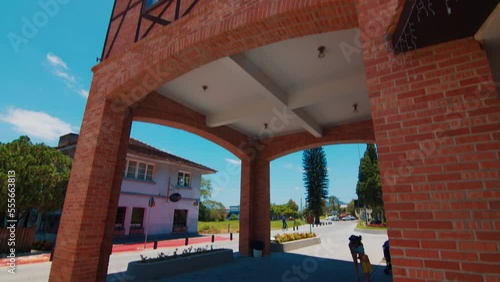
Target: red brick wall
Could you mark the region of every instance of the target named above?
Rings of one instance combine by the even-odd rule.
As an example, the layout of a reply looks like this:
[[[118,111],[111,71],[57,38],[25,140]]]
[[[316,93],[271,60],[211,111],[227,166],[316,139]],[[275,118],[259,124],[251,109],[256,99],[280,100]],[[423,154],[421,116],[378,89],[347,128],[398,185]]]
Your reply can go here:
[[[395,1],[357,1],[367,79],[383,184],[384,197],[394,268],[394,281],[498,281],[500,256],[500,212],[499,208],[500,192],[499,170],[500,166],[500,104],[486,56],[479,44],[471,38],[451,42],[396,56],[385,49],[384,32],[392,18],[388,16],[395,7]]]
[[[124,157],[126,153],[132,118],[126,108],[112,107],[110,102],[106,102],[102,93],[92,86],[85,113],[78,142],[61,218],[49,281],[105,281],[111,246],[111,241],[119,194],[124,167]]]
[[[252,249],[250,243],[254,240],[265,241],[264,255],[270,255],[270,223],[269,219],[270,201],[270,170],[269,161],[262,159],[258,153],[253,159],[242,161],[241,178],[240,209],[240,223],[239,246],[239,252],[241,255],[252,256]]]

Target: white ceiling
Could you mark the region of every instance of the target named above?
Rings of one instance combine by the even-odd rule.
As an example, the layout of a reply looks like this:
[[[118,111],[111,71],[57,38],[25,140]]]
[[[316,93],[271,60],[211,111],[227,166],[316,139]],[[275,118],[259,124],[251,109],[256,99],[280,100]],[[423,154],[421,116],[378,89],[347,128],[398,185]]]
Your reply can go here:
[[[317,137],[321,136],[323,127],[371,118],[362,54],[358,52],[348,57],[344,56],[341,47],[349,46],[354,48],[359,31],[353,29],[296,38],[257,48],[237,55],[220,59],[200,67],[160,87],[157,92],[207,116],[207,126],[213,127],[226,125],[250,136],[268,137],[287,134],[294,132],[307,131]],[[318,46],[325,46],[325,58],[318,58]],[[359,104],[358,112],[354,114],[352,104]],[[263,124],[268,124],[267,130]],[[205,91],[203,85],[208,87]]]
[[[474,37],[478,40],[491,41],[500,41],[500,4],[499,4],[484,23]]]
[[[476,34],[475,39],[482,42],[482,47],[486,52],[498,92],[500,93],[500,83],[498,83],[500,80],[500,14],[500,4],[498,4],[494,11],[493,11],[485,22]]]

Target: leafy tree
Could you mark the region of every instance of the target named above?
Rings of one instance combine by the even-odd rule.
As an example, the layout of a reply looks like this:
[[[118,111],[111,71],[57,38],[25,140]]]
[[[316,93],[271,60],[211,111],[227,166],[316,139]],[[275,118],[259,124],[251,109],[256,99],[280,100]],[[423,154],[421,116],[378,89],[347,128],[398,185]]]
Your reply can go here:
[[[200,194],[201,200],[199,208],[199,221],[211,221],[224,220],[225,212],[225,208],[222,203],[216,201],[210,200],[212,194],[213,188],[211,182],[211,180],[203,177],[202,176],[200,186]]]
[[[300,217],[300,213],[298,211],[298,206],[294,201],[290,199],[286,204],[278,205],[271,203],[270,212],[270,216],[271,220],[273,220],[280,219],[283,215],[287,217],[292,217],[296,218]]]
[[[201,178],[200,191],[200,196],[202,200],[209,199],[211,199],[210,198],[212,194],[213,188],[211,184],[211,180],[203,177]]]
[[[15,193],[16,215],[18,220],[25,218],[34,208],[38,212],[52,212],[61,208],[63,204],[72,164],[72,159],[64,155],[55,149],[43,144],[32,144],[28,136],[21,136],[20,138],[9,143],[0,143],[0,211],[7,211],[8,195],[8,171],[15,171]],[[25,226],[28,220],[24,220]]]
[[[292,210],[294,211],[298,211],[299,208],[296,202],[295,202],[291,199],[287,202],[286,206]]]
[[[328,207],[326,211],[329,214],[333,214],[333,212],[341,213],[340,212],[340,203],[339,199],[335,196],[330,196],[328,199],[328,203],[329,203]]]
[[[322,147],[317,148],[313,148],[303,151],[303,168],[304,172],[303,179],[306,189],[306,198],[307,208],[314,217],[315,219],[315,223],[320,224],[320,217],[323,213],[324,201],[328,196],[328,175],[326,157]]]
[[[381,186],[380,173],[378,163],[378,158],[376,149],[373,144],[368,144],[363,157],[360,162],[357,187],[356,192],[360,202],[360,206],[365,206],[372,208],[373,211],[383,212],[382,185]]]
[[[223,204],[219,202],[211,200],[205,200],[200,203],[199,214],[199,220],[202,221],[216,221],[222,219],[220,218],[224,219],[225,213],[225,208]]]
[[[355,210],[356,208],[355,204],[355,200],[351,200],[351,201],[348,205],[346,212],[350,215],[351,215],[355,216],[356,214]]]

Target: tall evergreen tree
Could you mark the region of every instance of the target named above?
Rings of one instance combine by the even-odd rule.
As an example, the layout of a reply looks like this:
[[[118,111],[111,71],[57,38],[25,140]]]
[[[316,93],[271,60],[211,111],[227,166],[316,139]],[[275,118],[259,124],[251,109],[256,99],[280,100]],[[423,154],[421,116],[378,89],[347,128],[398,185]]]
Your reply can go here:
[[[377,152],[374,144],[368,144],[363,157],[360,162],[356,192],[360,201],[360,205],[372,208],[373,212],[383,212],[382,186],[381,183]]]
[[[320,217],[323,212],[324,200],[328,198],[328,176],[326,156],[322,147],[318,148],[314,148],[308,149],[303,152],[303,179],[306,189],[306,202],[309,210],[315,218],[315,223],[320,224]]]

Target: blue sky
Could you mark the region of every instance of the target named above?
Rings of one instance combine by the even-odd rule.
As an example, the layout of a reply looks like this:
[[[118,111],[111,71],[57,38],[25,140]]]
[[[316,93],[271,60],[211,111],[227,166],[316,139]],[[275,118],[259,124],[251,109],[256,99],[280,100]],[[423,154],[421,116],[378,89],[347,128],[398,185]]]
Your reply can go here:
[[[95,0],[80,1],[72,0],[19,0],[17,1],[1,1],[0,10],[9,12],[2,15],[0,50],[2,56],[0,106],[0,142],[9,142],[23,135],[28,135],[36,144],[41,142],[56,147],[59,136],[72,132],[78,133],[83,116],[87,97],[92,77],[91,67],[96,64],[96,57],[100,57],[114,0],[99,1]],[[238,159],[226,150],[211,142],[189,133],[171,128],[137,122],[133,123],[131,136],[160,149],[216,169],[220,173],[210,176],[215,187],[212,199],[221,202],[226,206],[239,204],[240,175]],[[330,179],[329,195],[335,195],[343,201],[347,202],[356,197],[355,191],[359,162],[359,154],[363,155],[366,145],[349,144],[325,147]],[[297,152],[271,162],[271,203],[282,204],[292,199],[300,205],[301,198],[304,205],[305,192],[302,179],[302,152]]]

